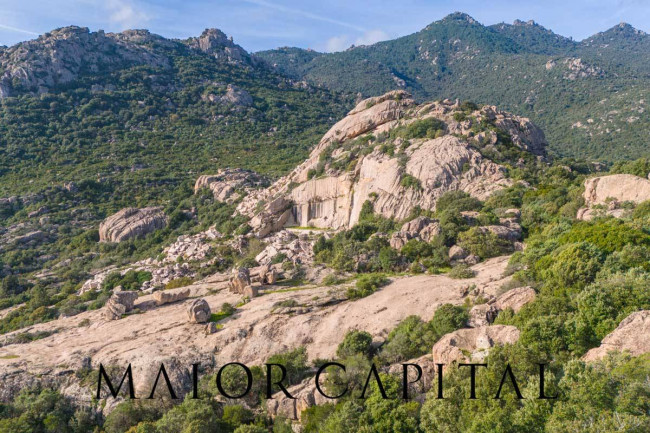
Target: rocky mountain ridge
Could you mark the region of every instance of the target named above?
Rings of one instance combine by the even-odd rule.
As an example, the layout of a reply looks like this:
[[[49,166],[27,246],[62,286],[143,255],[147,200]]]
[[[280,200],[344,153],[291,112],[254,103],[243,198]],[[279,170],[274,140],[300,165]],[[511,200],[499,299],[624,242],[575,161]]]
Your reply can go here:
[[[545,158],[546,142],[543,132],[527,119],[505,113],[492,106],[462,108],[458,102],[444,101],[418,105],[405,91],[393,91],[381,96],[363,100],[324,135],[307,160],[267,189],[252,193],[239,204],[238,212],[253,218],[251,224],[261,237],[286,225],[310,226],[338,229],[352,227],[357,223],[364,204],[369,200],[375,212],[387,218],[404,219],[417,207],[429,211],[435,210],[436,200],[447,191],[462,190],[479,199],[486,199],[491,193],[512,184],[504,167],[493,161],[502,158],[506,147],[530,158]],[[267,203],[265,209],[258,211],[261,202]],[[503,134],[508,136],[506,144]]]

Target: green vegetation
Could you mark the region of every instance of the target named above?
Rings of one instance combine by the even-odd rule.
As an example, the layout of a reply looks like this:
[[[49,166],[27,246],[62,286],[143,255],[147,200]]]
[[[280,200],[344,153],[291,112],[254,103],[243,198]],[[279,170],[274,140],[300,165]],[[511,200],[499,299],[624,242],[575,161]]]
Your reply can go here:
[[[615,26],[580,43],[557,35],[538,25],[500,25],[484,26],[462,14],[453,14],[413,34],[368,46],[327,54],[314,53],[296,48],[265,51],[257,54],[290,76],[339,91],[374,96],[396,89],[394,77],[404,80],[405,88],[421,101],[446,98],[473,101],[483,104],[490,104],[530,118],[545,131],[552,152],[560,156],[613,161],[643,157],[647,158],[647,134],[650,129],[650,120],[641,114],[648,109],[640,101],[650,100],[647,51],[650,47],[650,38],[629,26]],[[460,111],[453,114],[457,121],[466,121],[475,105],[463,103]],[[417,127],[416,137],[430,136],[435,128]],[[580,58],[579,71],[572,71],[570,61]]]
[[[377,273],[362,274],[358,277],[354,288],[348,289],[347,293],[348,299],[359,299],[370,295],[383,286],[389,283],[389,279],[385,277],[385,275]]]

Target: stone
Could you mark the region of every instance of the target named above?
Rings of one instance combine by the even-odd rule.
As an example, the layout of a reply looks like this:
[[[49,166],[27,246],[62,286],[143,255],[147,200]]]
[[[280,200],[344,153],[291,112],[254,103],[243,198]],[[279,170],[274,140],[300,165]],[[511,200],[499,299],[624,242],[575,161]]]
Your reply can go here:
[[[268,264],[261,267],[259,273],[259,282],[264,285],[270,285],[274,284],[277,280],[277,271]]]
[[[510,308],[516,313],[525,305],[533,301],[536,297],[536,292],[532,287],[527,286],[512,289],[504,293],[497,297],[493,305],[500,311]]]
[[[217,331],[217,327],[215,322],[208,322],[205,327],[204,330],[206,335],[210,335],[216,333]]]
[[[37,38],[0,50],[0,99],[14,95],[14,82],[24,89],[45,93],[56,86],[72,82],[77,79],[85,72],[93,73],[99,71],[109,73],[122,69],[126,65],[141,65],[156,68],[168,69],[170,65],[169,58],[156,47],[166,47],[175,46],[172,42],[143,30],[131,30],[120,33],[91,32],[86,27],[67,26],[43,34]]]
[[[229,289],[233,292],[239,294],[243,294],[246,287],[251,286],[251,278],[249,268],[241,267],[235,271],[235,273],[229,282]]]
[[[583,357],[583,361],[592,362],[604,358],[609,351],[626,352],[634,356],[638,356],[650,352],[650,310],[640,310],[632,313],[620,322],[616,329],[602,339],[600,347],[590,349]]]
[[[476,305],[470,310],[469,314],[469,318],[468,325],[473,328],[481,327],[490,325],[495,319],[498,314],[499,310],[493,305],[485,304],[479,304],[481,305]]]
[[[492,225],[488,226],[484,226],[477,228],[485,233],[486,232],[490,232],[501,238],[510,242],[514,242],[521,239],[521,228],[517,225],[518,228],[510,228],[505,226],[499,225]]]
[[[464,249],[463,248],[456,245],[453,245],[449,250],[449,259],[452,261],[457,261],[465,259],[469,254],[469,252]]]
[[[475,328],[461,329],[445,335],[437,342],[434,345],[432,349],[433,358],[436,363],[442,363],[448,365],[455,362],[476,361],[481,361],[485,359],[490,349],[496,345],[513,344],[519,339],[519,331],[515,326],[499,325],[492,325]]]
[[[104,317],[108,320],[118,320],[126,313],[133,309],[135,301],[138,297],[138,293],[134,291],[125,291],[121,290],[121,286],[117,286],[112,295],[107,302],[104,308]]]
[[[188,298],[190,294],[190,288],[175,290],[165,290],[157,291],[153,293],[153,297],[155,301],[157,306],[161,306],[165,304],[176,302],[183,300]]]
[[[585,181],[585,191],[583,195],[586,207],[579,209],[577,215],[577,219],[590,220],[595,217],[608,215],[619,218],[625,215],[625,210],[619,208],[620,203],[629,202],[635,204],[639,204],[650,199],[650,180],[648,179],[628,174],[617,174],[592,178]]]
[[[149,207],[140,209],[134,208],[126,208],[107,218],[100,224],[99,228],[100,242],[120,242],[129,239],[143,236],[156,230],[161,229],[167,226],[168,220],[161,207]]]
[[[426,242],[430,242],[434,237],[440,234],[441,230],[437,220],[433,220],[427,217],[420,216],[402,225],[400,230],[392,235],[389,241],[392,248],[399,250],[410,240],[414,239]]]
[[[211,311],[209,306],[207,302],[203,299],[195,299],[189,306],[187,312],[191,323],[205,323],[209,320],[211,315]]]
[[[259,294],[259,290],[257,286],[253,286],[249,285],[244,288],[242,294],[250,299],[257,297]]]
[[[533,301],[536,296],[535,290],[531,287],[519,287],[506,292],[485,304],[474,305],[469,313],[470,318],[468,323],[470,327],[481,327],[491,324],[496,318],[499,312],[509,308],[516,313],[525,305]]]
[[[282,254],[292,263],[309,264],[313,264],[313,248],[311,240],[302,239],[290,231],[286,230],[281,230],[265,239],[267,244],[263,251],[256,256],[254,260],[263,265],[270,264],[277,255]]]
[[[479,256],[473,254],[469,254],[464,260],[463,258],[463,262],[469,266],[472,266],[478,264],[481,260]]]

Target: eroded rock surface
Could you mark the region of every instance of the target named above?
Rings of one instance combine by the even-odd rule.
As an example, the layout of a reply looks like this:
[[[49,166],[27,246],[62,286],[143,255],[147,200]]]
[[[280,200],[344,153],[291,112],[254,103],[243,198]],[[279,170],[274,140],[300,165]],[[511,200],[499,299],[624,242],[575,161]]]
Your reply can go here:
[[[454,362],[473,361],[482,361],[488,354],[490,349],[496,345],[513,344],[519,339],[519,331],[515,326],[499,325],[494,325],[475,328],[471,328],[461,329],[445,335],[437,342],[433,345],[432,354],[436,363],[450,364]]]
[[[159,229],[165,228],[169,220],[164,213],[162,207],[148,207],[143,209],[131,208],[126,208],[107,218],[100,224],[99,228],[100,242],[119,242],[136,237],[140,237]]]
[[[211,315],[211,311],[208,303],[203,299],[195,299],[189,306],[187,310],[190,322],[195,323],[205,323],[209,320]]]
[[[632,313],[621,322],[616,329],[609,334],[602,340],[601,345],[588,351],[583,358],[586,361],[593,361],[604,358],[609,351],[627,352],[634,356],[636,356],[650,352],[650,310],[644,310]]]
[[[184,289],[170,290],[158,291],[153,293],[153,297],[155,301],[158,306],[183,300],[189,297],[190,293],[190,289],[186,288]]]
[[[650,180],[636,176],[627,174],[617,174],[593,178],[585,180],[585,191],[583,195],[586,207],[579,209],[577,219],[590,220],[597,216],[611,215],[609,216],[619,217],[623,216],[626,212],[621,206],[624,202],[629,202],[633,204],[638,204],[650,199]]]
[[[129,312],[133,309],[135,301],[138,297],[138,293],[133,291],[122,291],[120,287],[117,287],[109,299],[104,307],[104,317],[108,320],[119,320],[125,313]]]
[[[213,175],[204,175],[200,176],[195,183],[194,191],[197,192],[202,188],[209,188],[213,193],[215,199],[221,202],[231,203],[242,197],[242,194],[253,188],[259,188],[268,185],[268,180],[264,177],[250,170],[238,169],[224,169]]]
[[[434,211],[437,199],[447,191],[462,190],[479,199],[485,199],[494,192],[512,184],[504,167],[482,156],[476,147],[494,146],[498,138],[492,129],[486,129],[480,134],[474,131],[486,122],[510,135],[513,145],[544,158],[546,142],[542,132],[527,119],[511,115],[489,106],[477,110],[464,121],[457,121],[454,115],[460,110],[459,104],[446,101],[417,105],[405,91],[397,91],[362,101],[343,119],[333,126],[314,149],[309,158],[292,172],[264,190],[250,194],[238,206],[238,212],[252,217],[251,224],[258,236],[263,237],[286,226],[311,226],[320,228],[345,229],[357,224],[364,202],[371,201],[374,212],[389,218],[404,219],[417,207]],[[415,122],[433,122],[439,128],[434,138],[389,138],[388,133],[399,128],[407,128]],[[409,235],[399,235],[393,242],[400,246]],[[260,211],[258,203],[265,203]]]

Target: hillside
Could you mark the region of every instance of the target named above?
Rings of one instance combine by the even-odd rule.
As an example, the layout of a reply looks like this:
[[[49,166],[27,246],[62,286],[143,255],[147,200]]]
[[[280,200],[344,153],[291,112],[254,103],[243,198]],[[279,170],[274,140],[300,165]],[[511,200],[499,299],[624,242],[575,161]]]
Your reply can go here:
[[[531,21],[484,26],[465,14],[457,13],[433,23],[417,33],[368,46],[353,47],[343,52],[328,54],[305,53],[295,48],[258,52],[256,56],[266,60],[280,72],[331,89],[372,96],[397,88],[409,90],[420,100],[440,98],[455,98],[493,104],[529,117],[546,131],[552,151],[558,155],[608,161],[647,156],[647,144],[650,125],[646,113],[650,84],[650,66],[648,59],[650,36],[624,23],[579,42],[562,37]]]
[[[103,220],[99,227],[67,240],[65,229],[46,232],[48,212],[37,215],[42,233],[14,237],[5,256],[20,259],[48,245],[48,237],[61,233],[57,244],[69,243],[63,253],[51,252],[47,270],[6,276],[2,282],[0,357],[0,431],[18,431],[27,424],[34,431],[148,433],[207,431],[234,433],[375,431],[417,433],[440,430],[459,431],[580,431],[593,426],[647,430],[647,377],[650,372],[650,300],[648,296],[650,232],[650,163],[646,159],[614,166],[615,173],[591,177],[589,163],[549,163],[545,135],[531,120],[490,106],[446,100],[419,103],[401,89],[361,101],[319,139],[306,159],[274,182],[250,170],[228,168],[196,176],[194,189],[180,207],[126,208]],[[122,389],[118,398],[109,398],[107,385],[100,388],[103,398],[95,398],[100,363],[115,384],[128,364],[133,368],[135,401]],[[420,384],[408,388],[412,399],[401,399],[401,363],[418,363],[425,373]],[[296,398],[263,389],[267,379],[281,380],[263,368],[264,362],[286,365],[285,385]],[[316,392],[315,370],[329,360],[343,363],[347,371],[328,371],[321,384],[330,396],[349,390],[334,403]],[[511,365],[524,397],[519,400],[511,386],[503,389],[503,399],[494,398],[506,364]],[[469,373],[457,364],[468,362],[488,364],[477,376],[477,399],[466,398]],[[254,382],[245,398],[234,398],[246,383],[246,374],[224,364],[235,361],[248,364]],[[382,398],[378,385],[371,384],[364,399],[363,384],[373,364],[390,397]],[[160,363],[164,363],[176,400],[164,386],[151,391]],[[539,362],[544,364],[547,395],[562,394],[561,399],[539,399]],[[444,364],[445,399],[437,398],[436,363]],[[199,362],[198,399],[190,398],[192,379],[189,366]]]
[[[174,237],[196,223],[213,224],[212,213],[192,197],[192,187],[198,173],[231,166],[250,168],[272,177],[286,173],[308,154],[310,146],[345,109],[351,100],[288,79],[267,69],[218,30],[206,30],[201,36],[183,41],[168,40],[144,31],[129,31],[118,34],[92,33],[85,28],[67,27],[0,51],[0,74],[4,97],[0,98],[0,237],[1,276],[22,275],[48,268],[66,258],[82,256],[97,235],[98,221],[126,206],[163,206],[173,221],[164,237]],[[83,278],[87,263],[76,261],[77,270],[66,269],[65,281],[72,287]],[[123,257],[146,253],[143,244],[111,253]],[[59,282],[60,267],[41,276]],[[160,248],[161,238],[148,241],[150,246]],[[93,252],[83,260],[96,260]],[[221,209],[227,218],[229,209]]]

